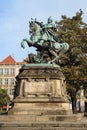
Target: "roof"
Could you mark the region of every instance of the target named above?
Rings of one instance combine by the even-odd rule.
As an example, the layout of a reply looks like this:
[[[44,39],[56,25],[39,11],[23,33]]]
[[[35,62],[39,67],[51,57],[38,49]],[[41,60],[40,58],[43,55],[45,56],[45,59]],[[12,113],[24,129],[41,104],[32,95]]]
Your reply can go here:
[[[9,56],[7,57],[3,60],[0,62],[0,64],[16,64],[16,61],[11,57],[13,56]]]
[[[5,59],[0,62],[0,64],[6,64],[4,65],[9,64],[14,65],[17,64],[21,64],[19,65],[24,64],[26,63],[24,61],[20,62],[16,62],[13,57],[9,55],[9,56],[5,58]]]

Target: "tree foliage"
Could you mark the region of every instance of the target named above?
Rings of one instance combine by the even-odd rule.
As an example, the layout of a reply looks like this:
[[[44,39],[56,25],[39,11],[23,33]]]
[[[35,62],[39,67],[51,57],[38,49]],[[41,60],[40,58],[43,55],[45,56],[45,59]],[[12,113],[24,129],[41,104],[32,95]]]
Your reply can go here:
[[[62,38],[65,42],[69,43],[69,45],[70,47],[68,52],[61,57],[61,59],[60,63],[62,67],[63,73],[64,73],[66,78],[67,86],[68,93],[69,93],[72,100],[76,101],[76,95],[79,90],[80,90],[80,86],[84,86],[83,87],[86,92],[87,80],[87,25],[84,21],[83,23],[82,19],[83,12],[80,8],[79,12],[75,13],[77,14],[71,18],[68,18],[68,17],[64,15],[62,16],[62,20],[58,22],[57,21],[58,33],[59,41]],[[74,107],[76,106],[73,106],[73,109],[75,112]]]
[[[10,100],[9,96],[7,95],[7,91],[3,89],[0,88],[0,106],[6,105]]]

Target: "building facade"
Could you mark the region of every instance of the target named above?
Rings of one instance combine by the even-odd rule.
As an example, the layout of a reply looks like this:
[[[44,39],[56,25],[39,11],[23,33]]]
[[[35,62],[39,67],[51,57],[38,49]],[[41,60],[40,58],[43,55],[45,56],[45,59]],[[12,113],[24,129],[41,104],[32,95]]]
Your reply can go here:
[[[19,71],[19,70],[24,63],[25,62],[16,62],[13,58],[12,56],[10,56],[6,57],[3,61],[0,62],[0,87],[3,89],[7,90],[7,92],[11,100],[13,99],[14,92],[15,82],[16,79],[14,78],[18,75]]]

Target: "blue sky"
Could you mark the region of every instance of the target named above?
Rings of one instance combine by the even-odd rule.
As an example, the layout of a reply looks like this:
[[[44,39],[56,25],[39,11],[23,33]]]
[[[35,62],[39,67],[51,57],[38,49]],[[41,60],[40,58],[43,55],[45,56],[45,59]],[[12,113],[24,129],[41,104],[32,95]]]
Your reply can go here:
[[[35,53],[35,48],[31,47],[29,48],[26,44],[26,48],[24,49],[21,48],[20,44],[23,38],[27,37],[28,39],[29,37],[29,30],[28,23],[31,19],[32,18],[37,18],[38,21],[42,21],[45,23],[46,23],[49,16],[52,16],[54,21],[62,20],[61,19],[61,15],[66,15],[67,17],[71,17],[75,15],[75,13],[79,11],[79,9],[82,9],[84,13],[83,16],[83,21],[87,23],[87,0],[0,0],[0,61],[7,57],[9,55],[10,55],[17,61],[21,61],[25,58],[27,57],[28,53],[32,53],[31,52]]]

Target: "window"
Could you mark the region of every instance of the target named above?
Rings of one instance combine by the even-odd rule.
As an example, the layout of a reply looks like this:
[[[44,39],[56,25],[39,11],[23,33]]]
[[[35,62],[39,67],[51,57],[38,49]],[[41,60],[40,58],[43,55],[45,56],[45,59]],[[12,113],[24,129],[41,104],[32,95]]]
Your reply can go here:
[[[5,85],[8,85],[8,79],[6,77],[5,81]]]
[[[14,95],[14,89],[10,89],[9,92],[10,95]]]
[[[0,68],[0,75],[3,74],[3,70],[4,69]]]
[[[10,73],[12,75],[16,74],[15,73],[15,69],[13,68],[11,68]]]
[[[2,79],[0,79],[0,85],[2,85]]]
[[[13,85],[14,85],[14,79],[10,79],[10,84]]]
[[[9,69],[7,68],[5,68],[4,74],[7,75],[9,74]]]

